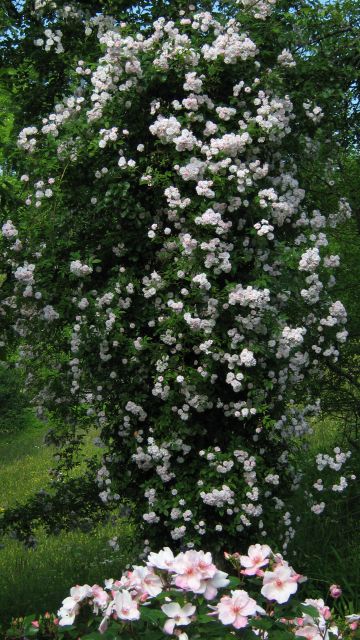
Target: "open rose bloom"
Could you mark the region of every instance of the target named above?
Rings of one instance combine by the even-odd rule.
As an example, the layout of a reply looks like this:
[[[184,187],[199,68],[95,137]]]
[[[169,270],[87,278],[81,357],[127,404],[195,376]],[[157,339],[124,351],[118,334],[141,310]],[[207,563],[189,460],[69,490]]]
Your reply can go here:
[[[265,545],[256,544],[249,547],[247,556],[244,555],[240,556],[240,560],[241,566],[245,568],[241,571],[245,575],[260,575],[261,568],[269,564],[269,557],[271,550],[269,546]]]
[[[283,604],[288,601],[289,597],[296,592],[298,587],[297,582],[300,576],[294,573],[290,567],[282,565],[277,565],[273,571],[268,571],[264,572],[263,585],[261,592],[268,600],[275,600],[278,604]]]
[[[182,609],[179,604],[175,602],[171,602],[171,603],[163,605],[161,609],[169,619],[165,623],[164,627],[164,631],[168,634],[172,634],[176,626],[188,626],[191,622],[191,616],[193,616],[196,610],[196,607],[190,604],[186,604]]]
[[[265,613],[257,604],[255,600],[251,598],[247,592],[243,590],[236,590],[231,592],[231,596],[223,596],[217,606],[218,618],[225,625],[231,625],[238,629],[245,627],[248,623],[248,617],[254,615],[259,611]]]

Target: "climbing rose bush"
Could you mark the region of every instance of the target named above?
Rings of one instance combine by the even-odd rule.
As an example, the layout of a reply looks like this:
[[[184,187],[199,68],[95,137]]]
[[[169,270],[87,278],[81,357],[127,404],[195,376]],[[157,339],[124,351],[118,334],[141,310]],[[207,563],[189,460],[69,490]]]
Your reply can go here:
[[[310,429],[309,419],[320,410],[318,401],[311,397],[309,384],[324,360],[336,361],[347,335],[345,307],[330,295],[340,257],[330,253],[326,231],[350,217],[350,206],[336,191],[337,169],[330,142],[322,133],[323,110],[308,97],[292,102],[291,87],[296,78],[296,53],[262,48],[256,21],[261,19],[264,30],[274,2],[230,4],[222,4],[222,11],[198,11],[195,4],[180,10],[173,21],[163,17],[142,26],[100,14],[89,21],[73,5],[69,19],[83,21],[85,33],[83,56],[69,77],[68,93],[41,122],[31,123],[19,133],[18,144],[22,156],[23,205],[2,226],[2,269],[8,276],[2,288],[3,345],[18,340],[21,367],[25,369],[39,415],[53,414],[60,424],[49,437],[59,448],[58,465],[53,471],[55,489],[62,486],[87,429],[97,427],[95,442],[102,454],[90,462],[86,478],[94,481],[93,503],[116,511],[124,498],[129,501],[147,552],[159,539],[190,548],[202,544],[216,551],[252,533],[280,538],[284,552],[295,533],[296,521],[286,502],[291,490],[302,489],[301,451]],[[307,495],[309,509],[319,515],[326,506],[326,493],[336,486],[342,492],[353,479],[347,465],[351,453],[338,451],[332,481],[325,486],[321,477]],[[329,189],[325,210],[310,177],[315,167]],[[39,38],[36,47],[55,47],[59,57],[65,44],[51,35],[51,12],[46,40]],[[71,527],[80,515],[68,495]],[[50,498],[44,497],[43,518],[54,512]],[[46,1],[38,9],[47,12]]]
[[[34,636],[37,630],[48,631],[48,638],[56,636],[97,638],[96,629],[107,638],[132,636],[159,639],[167,635],[185,640],[191,637],[231,637],[281,639],[298,637],[310,640],[328,640],[335,638],[356,637],[360,616],[352,615],[336,621],[329,606],[320,598],[304,598],[299,593],[306,578],[298,574],[281,555],[273,552],[269,546],[258,543],[249,547],[247,554],[224,554],[237,571],[237,577],[230,576],[215,565],[210,552],[191,550],[175,554],[168,546],[159,551],[150,553],[144,565],[138,565],[127,571],[117,580],[105,580],[104,587],[84,585],[71,587],[69,596],[64,599],[55,619],[48,614],[47,621],[27,620]],[[332,585],[329,596],[336,599],[342,594],[339,585]]]

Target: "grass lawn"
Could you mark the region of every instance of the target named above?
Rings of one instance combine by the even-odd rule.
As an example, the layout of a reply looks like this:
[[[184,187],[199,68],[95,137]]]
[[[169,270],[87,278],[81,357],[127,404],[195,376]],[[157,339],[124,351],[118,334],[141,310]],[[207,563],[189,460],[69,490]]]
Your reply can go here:
[[[0,434],[0,509],[12,506],[17,502],[23,503],[34,493],[46,485],[48,481],[48,470],[51,465],[53,451],[42,443],[47,427],[37,422],[30,413],[27,428],[11,434]]]
[[[13,616],[57,610],[63,598],[68,595],[69,587],[79,583],[103,583],[104,578],[119,576],[127,563],[134,561],[136,554],[133,549],[131,525],[120,522],[117,526],[110,524],[102,525],[90,534],[78,532],[63,533],[58,536],[49,536],[39,531],[37,536],[39,543],[35,550],[28,550],[19,542],[8,539],[2,540],[3,546],[0,550],[0,624],[4,624]],[[30,419],[26,429],[10,434],[0,434],[0,505],[2,509],[18,502],[25,502],[28,497],[46,485],[48,480],[48,470],[51,466],[52,450],[43,444],[43,439],[48,427]],[[119,536],[120,550],[114,553],[109,546],[108,541],[115,536]]]

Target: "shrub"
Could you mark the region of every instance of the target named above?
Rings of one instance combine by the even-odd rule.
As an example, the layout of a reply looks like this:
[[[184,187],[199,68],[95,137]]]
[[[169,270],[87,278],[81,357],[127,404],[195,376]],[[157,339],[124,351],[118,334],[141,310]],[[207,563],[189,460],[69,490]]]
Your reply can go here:
[[[73,466],[84,432],[95,423],[98,428],[97,445],[103,449],[102,465],[91,463],[83,484],[91,501],[114,511],[123,498],[133,503],[134,515],[146,549],[160,539],[189,547],[205,544],[215,551],[257,531],[261,536],[280,537],[284,551],[295,532],[295,520],[287,505],[290,490],[301,489],[300,451],[310,427],[307,419],[319,410],[310,382],[317,375],[320,361],[337,361],[340,346],[346,339],[346,310],[331,294],[340,257],[328,253],[326,230],[350,218],[350,206],[340,193],[337,148],[328,137],[322,106],[308,94],[290,96],[297,79],[296,52],[275,49],[276,19],[270,18],[274,3],[264,1],[253,7],[244,2],[215,4],[208,10],[176,10],[174,20],[122,21],[99,14],[89,23],[74,5],[70,18],[81,23],[90,39],[68,80],[68,93],[46,118],[22,129],[17,142],[23,153],[23,207],[2,226],[5,328],[15,329],[21,342],[21,361],[40,413],[51,411],[60,423],[49,438],[60,447],[59,464],[54,472],[54,486],[80,506],[71,516],[70,527],[87,511],[80,480],[64,489],[64,472]],[[56,526],[61,514],[48,507],[42,515]],[[30,521],[51,498],[33,503]],[[3,527],[13,527],[15,516],[3,517]],[[60,42],[45,33],[51,43],[37,43],[46,48]]]

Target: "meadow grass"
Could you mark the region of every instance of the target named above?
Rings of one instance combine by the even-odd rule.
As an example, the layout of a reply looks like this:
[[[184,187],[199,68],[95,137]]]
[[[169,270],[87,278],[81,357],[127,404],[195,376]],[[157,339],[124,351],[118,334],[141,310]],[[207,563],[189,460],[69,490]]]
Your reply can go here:
[[[118,520],[116,524],[108,523],[100,525],[92,533],[74,532],[64,532],[57,536],[49,536],[40,530],[36,532],[38,544],[34,550],[27,549],[17,541],[5,537],[0,550],[0,625],[5,624],[13,617],[34,613],[43,613],[48,610],[56,611],[72,585],[80,583],[103,583],[104,578],[119,576],[127,563],[133,561],[137,554],[133,544],[133,530],[129,523]],[[52,463],[52,449],[44,445],[43,440],[47,427],[30,417],[25,430],[0,435],[0,504],[2,508],[14,506],[16,502],[23,503],[36,491],[47,485],[49,478],[48,471]],[[114,536],[118,536],[119,551],[112,551],[107,542]],[[85,445],[90,450],[90,443]]]
[[[301,516],[300,522],[296,524],[296,538],[290,553],[296,552],[296,556],[290,556],[295,568],[308,577],[315,595],[322,596],[330,584],[340,584],[343,589],[343,597],[335,605],[343,613],[358,613],[360,609],[360,532],[359,521],[360,509],[359,504],[360,492],[358,482],[354,481],[343,495],[332,492],[323,495],[318,493],[319,501],[324,500],[326,507],[321,515],[315,517],[305,505],[304,496],[293,497],[293,514]],[[313,423],[313,434],[309,437],[308,450],[304,456],[304,469],[307,476],[314,481],[322,474],[316,471],[313,461],[318,452],[331,452],[336,445],[347,451],[346,440],[337,419],[329,415],[321,415]],[[352,458],[352,469],[358,478],[360,474],[360,463],[359,454],[354,450]],[[334,473],[333,481],[337,480],[342,473]]]
[[[0,552],[0,624],[6,624],[11,618],[33,613],[37,614],[58,610],[62,601],[69,593],[69,589],[76,584],[102,584],[107,577],[120,577],[126,564],[134,560],[131,527],[123,523],[116,526],[109,524],[97,528],[90,534],[75,532],[63,533],[56,537],[38,533],[38,546],[33,550],[26,549],[20,542],[5,539],[5,546]],[[120,549],[116,552],[112,551],[106,542],[116,534],[120,541]]]
[[[23,503],[35,492],[39,490],[49,482],[48,470],[50,466],[53,452],[51,448],[44,445],[43,440],[47,427],[35,420],[29,412],[26,428],[12,433],[0,434],[0,508],[2,509],[13,506],[16,502]]]

